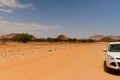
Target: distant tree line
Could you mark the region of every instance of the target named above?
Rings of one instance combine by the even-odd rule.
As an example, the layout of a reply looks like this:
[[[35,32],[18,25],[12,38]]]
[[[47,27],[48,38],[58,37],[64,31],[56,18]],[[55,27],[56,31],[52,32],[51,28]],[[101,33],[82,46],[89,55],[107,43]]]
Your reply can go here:
[[[70,38],[65,35],[62,34],[57,36],[56,38],[50,38],[52,37],[44,38],[36,38],[32,35],[27,33],[21,33],[17,34],[16,33],[13,37],[12,35],[12,38],[7,37],[5,36],[1,36],[0,39],[0,45],[4,45],[9,41],[16,41],[22,43],[26,43],[30,41],[39,42],[51,42],[49,43],[56,42],[62,42],[77,43],[87,43],[90,42],[88,43],[99,42],[113,42],[120,41],[120,40],[116,40],[110,37],[104,37],[99,40],[89,39],[84,39]]]
[[[65,35],[61,34],[62,35],[58,35],[57,38],[50,38],[52,37],[45,38],[41,38],[35,39],[35,41],[42,42],[82,42],[83,43],[90,42],[91,43],[96,41],[92,39],[81,39],[73,38],[69,38]]]
[[[89,43],[95,42],[95,40],[89,39],[82,39],[70,38],[66,40],[61,40],[57,38],[38,38],[40,39],[35,39],[36,42],[72,42],[70,43],[75,42],[80,42],[84,43],[91,42]]]
[[[44,38],[36,38],[32,35],[27,33],[20,33],[18,34],[17,34],[11,38],[2,37],[0,40],[1,42],[1,44],[6,44],[7,41],[16,41],[22,43],[26,43],[30,41],[41,42],[69,42],[73,43],[78,42],[87,43],[85,42],[90,42],[91,43],[96,41],[92,39],[81,39],[73,38],[69,38],[65,35],[62,34],[57,36],[56,38],[50,38],[52,37]]]

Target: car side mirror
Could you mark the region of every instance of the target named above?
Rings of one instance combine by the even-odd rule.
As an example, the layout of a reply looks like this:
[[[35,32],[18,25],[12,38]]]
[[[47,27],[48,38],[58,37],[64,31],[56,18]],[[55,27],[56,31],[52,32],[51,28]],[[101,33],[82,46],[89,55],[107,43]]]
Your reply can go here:
[[[107,49],[102,50],[105,52],[107,52]]]

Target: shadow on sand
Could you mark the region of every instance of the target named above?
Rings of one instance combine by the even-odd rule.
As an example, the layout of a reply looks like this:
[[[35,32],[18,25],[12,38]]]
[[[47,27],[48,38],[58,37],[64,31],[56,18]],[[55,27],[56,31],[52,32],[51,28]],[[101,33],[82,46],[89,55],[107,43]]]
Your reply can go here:
[[[117,76],[120,76],[120,71],[112,70],[108,72],[106,72],[106,73]]]

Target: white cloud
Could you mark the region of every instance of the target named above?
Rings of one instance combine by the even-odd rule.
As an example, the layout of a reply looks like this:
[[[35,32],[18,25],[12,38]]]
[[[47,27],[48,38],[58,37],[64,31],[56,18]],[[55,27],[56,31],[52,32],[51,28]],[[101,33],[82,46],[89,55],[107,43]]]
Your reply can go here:
[[[4,7],[7,6],[5,7],[16,8],[28,8],[32,6],[32,4],[21,4],[17,2],[19,1],[15,0],[0,0],[0,7]]]
[[[12,13],[12,10],[10,9],[4,9],[0,8],[0,11],[8,13]]]
[[[17,2],[19,1],[15,0],[0,0],[0,10],[1,8],[0,12],[1,11],[5,12],[10,13],[12,12],[12,8],[28,8],[32,7],[32,4],[21,4]],[[10,9],[6,9],[6,7],[8,8]]]
[[[40,33],[40,31],[53,30],[57,29],[59,26],[57,25],[41,25],[36,23],[32,23],[20,22],[13,22],[2,20],[0,20],[0,34],[16,33],[21,33],[22,32],[35,34],[36,35]]]

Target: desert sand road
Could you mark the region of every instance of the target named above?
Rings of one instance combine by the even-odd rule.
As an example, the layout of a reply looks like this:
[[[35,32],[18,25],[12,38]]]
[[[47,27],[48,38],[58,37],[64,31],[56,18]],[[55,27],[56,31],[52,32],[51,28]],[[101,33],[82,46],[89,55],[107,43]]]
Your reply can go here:
[[[114,74],[104,72],[103,67],[104,56],[104,52],[102,50],[106,47],[106,43],[94,43],[92,44],[79,44],[83,46],[81,46],[70,49],[64,50],[62,50],[54,54],[50,53],[50,55],[48,55],[37,57],[21,63],[14,63],[10,65],[2,67],[0,67],[0,80],[119,80],[120,78],[120,74],[117,74],[117,75],[113,73]]]

